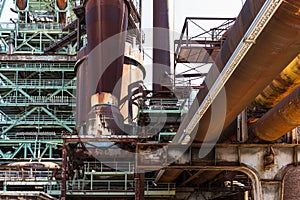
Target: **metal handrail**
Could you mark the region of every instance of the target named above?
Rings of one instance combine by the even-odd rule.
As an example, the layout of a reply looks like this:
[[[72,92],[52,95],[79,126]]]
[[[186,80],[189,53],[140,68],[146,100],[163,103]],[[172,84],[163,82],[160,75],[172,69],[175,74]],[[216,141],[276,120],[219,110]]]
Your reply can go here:
[[[212,33],[217,30],[221,30],[220,32],[225,32],[229,27],[235,20],[237,18],[213,18],[193,17],[187,17],[186,19],[185,17],[184,25],[182,29],[180,37],[175,44],[176,45],[177,45],[174,58],[175,66],[176,68],[177,61],[179,57],[179,52],[182,46],[183,45],[190,46],[188,45],[195,44],[204,44],[209,42],[207,41],[213,42],[217,42],[222,45],[222,37],[220,34],[216,35]],[[215,28],[213,28],[207,31],[195,23],[195,21],[199,21],[202,20],[218,20],[227,21],[227,23],[225,23]],[[201,31],[201,33],[195,36],[190,36],[189,29],[189,23],[187,22],[191,22],[197,26]],[[204,37],[205,33],[206,34],[212,35],[211,36],[209,40],[207,38],[209,37]],[[204,40],[195,41],[195,39],[199,39],[204,38]],[[225,26],[225,28],[222,27]]]

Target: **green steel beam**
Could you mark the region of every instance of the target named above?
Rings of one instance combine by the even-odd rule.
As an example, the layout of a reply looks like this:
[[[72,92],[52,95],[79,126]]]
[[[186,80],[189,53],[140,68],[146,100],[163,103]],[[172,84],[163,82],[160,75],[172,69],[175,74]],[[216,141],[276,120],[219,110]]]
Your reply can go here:
[[[22,144],[17,148],[19,149],[16,149],[14,153],[10,156],[10,158],[14,158],[20,151],[25,145],[24,143]]]
[[[2,14],[6,1],[7,0],[1,0],[0,3],[0,16],[1,18]]]
[[[12,124],[4,129],[3,131],[2,129],[2,135],[6,134],[9,130],[11,130],[16,124],[17,126],[17,123],[25,118],[38,109],[37,108],[36,106],[35,108],[34,108],[29,111],[24,115],[17,120],[14,121],[13,124]]]
[[[18,91],[24,95],[26,97],[31,100],[32,100],[31,96],[23,90],[16,85],[9,79],[1,73],[0,74],[0,78],[1,78],[6,81],[8,81],[6,82],[12,86],[14,86],[14,89],[18,90]]]
[[[33,149],[32,151],[31,145],[32,144],[26,144],[25,147],[26,145],[25,149],[26,147],[34,158],[35,156]]]
[[[73,132],[73,129],[68,126],[63,122],[56,117],[55,115],[45,108],[42,107],[41,109],[51,117],[54,119],[65,128],[70,132]]]
[[[64,85],[63,88],[59,89],[51,94],[48,99],[45,100],[47,100],[50,99],[58,94],[63,91],[64,91],[64,88],[68,86],[74,82],[75,84],[76,80],[76,77],[74,77],[74,78]]]

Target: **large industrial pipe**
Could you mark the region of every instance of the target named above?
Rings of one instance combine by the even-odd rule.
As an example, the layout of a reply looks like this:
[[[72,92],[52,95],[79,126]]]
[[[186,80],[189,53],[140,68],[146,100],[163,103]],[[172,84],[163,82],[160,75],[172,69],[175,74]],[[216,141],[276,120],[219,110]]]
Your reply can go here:
[[[284,98],[294,90],[300,85],[300,54],[298,54],[294,59],[266,88],[255,98],[255,105],[258,105],[259,107],[266,108],[271,108],[273,107]]]
[[[89,62],[90,77],[93,80],[97,80],[97,86],[90,86],[94,89],[93,93],[107,93],[112,94],[113,92],[117,99],[119,99],[120,91],[120,82],[122,75],[124,59],[124,53],[126,36],[123,32],[127,30],[128,18],[128,6],[126,0],[88,0],[86,7],[86,20],[88,43],[87,49],[89,56],[89,61],[93,59],[99,62]],[[114,58],[113,62],[107,65],[107,60],[112,59],[113,54],[119,57]],[[92,51],[94,51],[96,58],[90,58]],[[102,43],[106,40],[110,40],[103,45]],[[101,77],[98,78],[99,72]]]
[[[168,0],[153,0],[153,84],[152,88],[154,92],[163,90],[163,86],[171,86],[171,81],[169,76],[170,74],[170,47],[169,24],[169,9]]]
[[[121,90],[121,84],[124,60],[124,53],[129,9],[127,0],[90,0],[86,2],[86,15],[87,37],[88,42],[86,55],[87,59],[79,65],[76,70],[78,79],[79,87],[77,84],[77,99],[76,101],[78,106],[77,110],[84,113],[77,113],[76,125],[79,130],[82,130],[82,134],[91,134],[95,135],[102,134],[122,134],[122,130],[123,118],[118,107]]]
[[[270,20],[268,24],[262,32],[236,69],[225,85],[226,96],[218,95],[214,102],[225,102],[226,106],[225,117],[225,122],[223,123],[223,115],[213,114],[211,109],[209,109],[200,120],[198,129],[194,130],[193,137],[195,142],[212,141],[217,141],[220,135],[224,140],[230,135],[221,134],[222,130],[228,126],[246,106],[250,104],[255,98],[283,69],[300,51],[300,14],[299,16],[300,1],[286,0],[281,5],[275,14]],[[248,0],[243,7],[224,44],[214,64],[207,77],[207,81],[211,83],[217,79],[218,75],[215,68],[222,70],[246,32],[254,19],[265,2],[264,0]],[[194,102],[188,114],[184,119],[173,141],[177,143],[181,140],[185,128],[195,113],[204,97],[207,95],[207,89],[199,92],[197,98]],[[214,110],[213,112],[218,112],[218,110]]]
[[[265,114],[256,122],[249,127],[249,134],[253,136],[254,135],[263,140],[268,141],[273,141],[279,138],[296,127],[300,125],[300,87],[299,87],[280,102],[274,107]]]

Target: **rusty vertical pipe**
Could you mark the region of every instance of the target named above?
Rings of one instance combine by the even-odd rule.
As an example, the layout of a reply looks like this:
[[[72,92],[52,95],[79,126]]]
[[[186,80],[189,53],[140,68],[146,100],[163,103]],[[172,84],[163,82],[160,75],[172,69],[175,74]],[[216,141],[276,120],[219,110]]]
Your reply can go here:
[[[67,5],[68,1],[66,0],[56,0],[56,4],[59,10],[64,11],[67,7]],[[59,12],[59,23],[66,24],[66,12]]]
[[[67,172],[67,154],[66,145],[67,145],[65,140],[63,140],[62,153],[62,175],[61,173],[62,178],[61,193],[61,198],[62,200],[66,200],[66,196],[67,190],[66,185],[67,187],[66,183],[67,177],[66,178]]]
[[[61,10],[65,10],[67,7],[67,2],[69,1],[65,0],[58,0],[56,1],[57,7]]]
[[[153,0],[153,87],[153,91],[161,91],[163,85],[171,86],[171,82],[169,77],[170,71],[170,50],[169,17],[169,9],[168,0]]]
[[[28,4],[27,0],[16,0],[16,4],[19,10],[25,10],[27,8],[27,4]]]
[[[16,5],[20,11],[24,11],[27,7],[28,5],[28,0],[16,0]],[[19,20],[23,21],[27,21],[26,16],[27,16],[26,12],[19,12]]]
[[[118,107],[120,99],[125,45],[127,27],[128,23],[129,5],[127,0],[88,0],[86,3],[86,27],[88,44],[87,45],[87,64],[85,68],[79,68],[78,74],[80,74],[84,69],[85,71],[86,88],[80,88],[85,91],[78,92],[85,95],[77,98],[77,102],[81,102],[80,98],[84,98],[86,104],[89,109],[85,116],[79,116],[78,120],[82,119],[86,119],[85,124],[82,124],[83,129],[85,129],[84,134],[94,135],[101,134],[123,134],[123,119]],[[86,107],[81,109],[85,110]]]
[[[274,107],[261,117],[256,123],[252,124],[249,128],[249,134],[253,136],[254,135],[263,140],[268,141],[273,141],[279,138],[284,135],[288,132],[300,125],[300,87],[299,87],[280,102]]]
[[[86,21],[88,42],[87,49],[89,56],[89,68],[90,78],[97,80],[97,85],[92,87],[94,91],[90,91],[94,93],[106,93],[113,94],[119,99],[120,91],[120,82],[122,75],[124,59],[124,53],[126,34],[122,33],[127,30],[128,18],[128,14],[129,12],[127,2],[126,0],[88,0],[86,7]],[[109,57],[114,55],[118,55],[114,59],[112,63],[106,64],[107,60],[112,59]],[[100,44],[106,40],[110,40],[105,46]],[[94,51],[93,56],[97,58],[91,58],[91,52]],[[100,75],[100,77],[96,76]]]

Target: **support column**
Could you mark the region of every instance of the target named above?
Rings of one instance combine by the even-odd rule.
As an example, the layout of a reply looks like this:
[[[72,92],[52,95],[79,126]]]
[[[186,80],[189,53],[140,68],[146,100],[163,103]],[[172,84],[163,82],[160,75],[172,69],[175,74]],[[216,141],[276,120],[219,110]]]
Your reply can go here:
[[[66,172],[67,162],[66,158],[67,154],[66,149],[66,143],[64,139],[63,143],[62,152],[62,177],[61,194],[61,200],[66,200]]]
[[[153,0],[153,29],[154,27],[153,36],[153,91],[157,92],[163,90],[162,86],[166,85],[167,86],[171,86],[171,81],[169,76],[170,74],[170,50],[169,17],[169,9],[168,0]]]
[[[135,200],[144,200],[144,180],[145,174],[143,173],[138,173],[138,171],[135,175]]]

